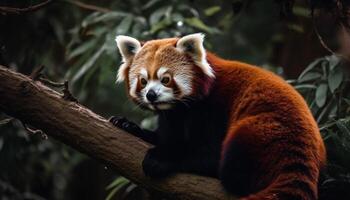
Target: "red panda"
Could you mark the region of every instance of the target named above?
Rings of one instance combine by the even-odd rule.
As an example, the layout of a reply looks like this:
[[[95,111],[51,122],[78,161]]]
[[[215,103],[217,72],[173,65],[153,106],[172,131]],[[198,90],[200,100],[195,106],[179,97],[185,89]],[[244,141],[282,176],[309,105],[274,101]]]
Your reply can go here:
[[[176,38],[153,40],[142,43],[136,39],[126,36],[117,36],[116,41],[124,62],[118,70],[117,82],[125,81],[129,97],[141,107],[155,112],[158,116],[158,129],[154,131],[143,130],[123,117],[111,117],[110,122],[156,146],[148,151],[142,163],[145,175],[155,178],[161,178],[176,172],[186,172],[219,178],[227,191],[246,200],[262,199],[271,200],[314,200],[318,198],[317,186],[320,170],[326,162],[325,148],[318,127],[305,101],[293,88],[277,75],[255,66],[235,61],[224,60],[205,50],[203,45],[204,35],[199,33]]]

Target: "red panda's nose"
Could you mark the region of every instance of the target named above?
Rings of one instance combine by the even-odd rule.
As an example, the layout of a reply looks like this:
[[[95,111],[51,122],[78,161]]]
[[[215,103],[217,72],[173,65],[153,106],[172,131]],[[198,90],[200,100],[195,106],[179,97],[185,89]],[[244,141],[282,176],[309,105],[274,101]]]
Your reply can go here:
[[[157,97],[157,95],[155,91],[151,89],[147,92],[146,97],[150,102],[152,102],[156,101]]]

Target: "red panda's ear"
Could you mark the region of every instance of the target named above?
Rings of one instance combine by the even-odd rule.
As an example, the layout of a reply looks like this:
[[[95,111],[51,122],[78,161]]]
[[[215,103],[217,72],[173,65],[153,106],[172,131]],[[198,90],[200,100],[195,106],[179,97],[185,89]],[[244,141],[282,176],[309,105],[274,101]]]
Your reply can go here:
[[[115,38],[119,50],[122,57],[123,64],[119,67],[117,78],[117,82],[122,82],[125,78],[126,71],[125,71],[131,58],[141,49],[141,43],[136,39],[131,37],[120,35]]]
[[[183,37],[178,40],[176,44],[176,48],[185,53],[186,53],[191,56],[196,65],[202,69],[205,74],[211,77],[215,77],[213,70],[206,60],[206,52],[203,45],[204,39],[204,34],[200,33],[195,33],[197,34],[191,34]]]

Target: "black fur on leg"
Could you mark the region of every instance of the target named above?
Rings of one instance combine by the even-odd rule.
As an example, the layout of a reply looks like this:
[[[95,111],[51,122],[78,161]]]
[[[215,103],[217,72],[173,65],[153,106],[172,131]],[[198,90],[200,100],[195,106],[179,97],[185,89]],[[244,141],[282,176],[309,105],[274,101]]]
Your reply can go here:
[[[164,158],[160,149],[156,147],[155,148],[149,149],[144,158],[142,165],[145,175],[154,178],[163,178],[171,174],[175,171],[175,164],[165,159]]]
[[[220,179],[225,189],[231,193],[240,196],[245,196],[252,192],[250,187],[252,186],[250,184],[252,168],[252,164],[249,159],[249,155],[247,155],[247,151],[240,145],[233,141],[226,150],[221,159],[222,159],[220,168],[219,173]]]

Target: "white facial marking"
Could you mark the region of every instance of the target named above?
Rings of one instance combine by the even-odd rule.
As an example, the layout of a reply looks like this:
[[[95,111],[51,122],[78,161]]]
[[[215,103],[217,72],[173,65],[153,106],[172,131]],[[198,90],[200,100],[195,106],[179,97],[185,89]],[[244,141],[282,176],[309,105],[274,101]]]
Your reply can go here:
[[[128,66],[127,63],[124,63],[121,65],[120,66],[117,74],[116,83],[119,83],[125,80],[125,76],[124,74],[127,67]]]
[[[143,78],[147,79],[148,75],[148,73],[146,69],[145,68],[141,68],[140,73]]]
[[[187,95],[191,94],[192,90],[191,81],[188,76],[189,75],[183,74],[176,74],[174,77],[175,82],[176,82],[180,89],[182,93],[182,95]]]
[[[156,102],[165,102],[170,101],[174,99],[173,90],[173,89],[165,87],[159,80],[150,80],[142,91],[143,100],[148,103],[150,103],[146,97],[147,92],[152,89],[158,96]]]
[[[167,72],[168,68],[164,67],[162,67],[158,69],[157,73],[157,77],[160,79],[165,72]]]
[[[130,96],[134,97],[135,98],[137,97],[136,93],[137,87],[137,81],[138,83],[137,77],[131,77],[130,75],[129,80],[130,87],[129,92]]]

